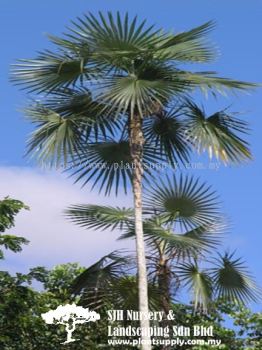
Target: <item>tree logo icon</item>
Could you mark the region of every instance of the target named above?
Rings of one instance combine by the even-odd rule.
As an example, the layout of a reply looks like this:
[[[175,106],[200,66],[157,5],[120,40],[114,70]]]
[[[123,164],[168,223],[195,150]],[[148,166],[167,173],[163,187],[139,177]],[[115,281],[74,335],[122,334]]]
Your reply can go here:
[[[84,308],[73,303],[74,304],[59,305],[55,310],[51,310],[45,313],[41,314],[44,321],[48,324],[60,324],[65,325],[67,333],[67,340],[61,344],[71,343],[77,340],[77,339],[72,338],[72,334],[75,330],[77,324],[81,324],[89,322],[95,322],[100,319],[100,315],[97,312]]]

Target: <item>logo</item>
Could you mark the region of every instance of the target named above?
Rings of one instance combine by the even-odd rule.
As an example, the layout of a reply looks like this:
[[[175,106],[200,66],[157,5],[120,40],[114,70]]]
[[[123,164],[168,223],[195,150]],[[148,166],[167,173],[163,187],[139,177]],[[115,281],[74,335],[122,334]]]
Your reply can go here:
[[[73,304],[59,305],[55,310],[51,310],[45,313],[41,314],[41,315],[46,324],[60,324],[64,325],[67,333],[67,340],[61,344],[71,343],[79,339],[72,338],[72,335],[76,328],[76,325],[85,323],[90,322],[95,322],[100,319],[100,315],[95,311],[91,311],[87,308],[77,306],[74,302]]]

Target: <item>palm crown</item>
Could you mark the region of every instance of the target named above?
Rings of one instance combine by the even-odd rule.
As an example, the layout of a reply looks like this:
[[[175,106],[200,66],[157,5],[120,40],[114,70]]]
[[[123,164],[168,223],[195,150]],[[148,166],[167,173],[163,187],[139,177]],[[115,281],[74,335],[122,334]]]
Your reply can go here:
[[[123,184],[125,189],[131,175],[131,169],[123,165],[132,163],[128,141],[128,133],[130,114],[139,113],[144,118],[143,131],[145,139],[144,160],[145,169],[152,168],[152,163],[167,161],[173,165],[180,161],[188,161],[190,148],[194,147],[199,151],[208,150],[210,155],[214,154],[223,160],[236,162],[250,158],[249,146],[235,133],[248,131],[246,123],[223,111],[208,117],[193,103],[180,99],[197,88],[219,92],[229,89],[244,90],[255,86],[254,84],[218,77],[212,72],[192,72],[179,69],[179,62],[209,62],[215,57],[214,49],[206,42],[205,35],[215,26],[211,21],[189,31],[178,34],[167,33],[162,30],[146,26],[146,22],[139,23],[136,17],[130,21],[127,13],[123,18],[118,12],[115,17],[110,13],[106,16],[100,13],[98,19],[91,14],[78,19],[64,38],[49,36],[50,40],[56,45],[57,51],[44,51],[35,59],[20,60],[14,67],[12,79],[16,84],[21,84],[32,93],[46,93],[46,97],[27,108],[25,112],[29,119],[38,126],[28,142],[28,152],[37,157],[41,163],[59,166],[76,167],[77,180],[83,179],[84,183],[92,179],[109,193],[113,185]],[[99,169],[91,166],[97,162],[105,165]]]

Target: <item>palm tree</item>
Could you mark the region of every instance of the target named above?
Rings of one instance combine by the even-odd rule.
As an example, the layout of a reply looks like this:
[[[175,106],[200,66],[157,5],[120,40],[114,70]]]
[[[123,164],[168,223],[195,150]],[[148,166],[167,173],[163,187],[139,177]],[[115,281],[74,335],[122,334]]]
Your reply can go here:
[[[190,134],[185,144],[183,129],[177,117],[175,104],[184,96],[199,87],[204,93],[210,90],[214,93],[232,89],[241,90],[252,88],[255,84],[218,77],[212,72],[192,72],[177,68],[180,62],[209,62],[215,57],[214,49],[205,42],[205,36],[213,27],[213,23],[209,22],[186,32],[175,34],[146,25],[145,21],[139,23],[136,17],[130,20],[128,14],[121,16],[118,12],[115,16],[110,13],[106,16],[100,13],[97,18],[91,14],[78,19],[63,38],[49,36],[52,43],[56,45],[57,50],[53,52],[49,50],[41,52],[36,59],[20,60],[13,71],[12,80],[26,88],[32,93],[45,94],[43,98],[26,109],[26,114],[38,127],[29,142],[28,152],[36,156],[41,163],[72,168],[77,166],[78,179],[85,179],[85,183],[93,178],[95,186],[99,181],[108,195],[115,184],[116,191],[121,183],[126,190],[130,179],[133,187],[139,294],[139,309],[144,312],[148,312],[147,277],[142,220],[142,179],[145,167],[149,173],[147,166],[167,159],[173,166],[177,159],[184,161],[188,158],[188,147],[193,144]],[[227,136],[227,127],[218,120],[211,131],[215,131],[212,137],[206,132],[204,142],[212,141],[209,147],[215,148],[217,154],[231,153],[223,143],[217,145],[214,135],[217,128],[223,127],[224,132]],[[240,148],[233,147],[237,160],[249,157],[249,152],[239,139]],[[98,168],[93,164],[98,161],[107,166]],[[142,321],[141,326],[145,328],[149,326],[148,321]],[[229,134],[228,142],[236,137]],[[123,163],[131,166],[123,169]],[[205,123],[197,123],[201,125],[205,130]],[[158,146],[152,149],[152,142]],[[214,121],[208,120],[212,127]],[[116,170],[115,164],[121,165]],[[145,345],[144,350],[151,348]]]
[[[168,177],[165,181],[161,179],[146,191],[143,216],[144,217],[143,228],[148,249],[147,264],[150,297],[149,298],[151,309],[159,308],[164,312],[163,327],[172,326],[172,322],[167,317],[173,305],[177,300],[178,291],[184,288],[188,288],[193,299],[194,309],[199,312],[206,313],[212,306],[215,300],[223,299],[227,302],[236,303],[244,303],[250,301],[257,301],[262,295],[242,260],[227,252],[222,255],[219,251],[219,247],[226,225],[221,215],[217,195],[211,188],[189,177],[172,178]],[[81,300],[85,305],[101,307],[109,300],[114,307],[127,310],[131,304],[135,305],[134,279],[130,276],[134,270],[131,258],[125,259],[113,256],[115,260],[111,259],[111,263],[101,267],[101,263],[109,257],[105,257],[89,268],[77,278],[73,286],[74,293],[82,295]],[[91,205],[77,205],[69,208],[66,212],[69,219],[81,227],[90,228],[100,231],[106,229],[119,230],[123,231],[119,239],[135,238],[135,226],[134,211],[130,208],[119,208]],[[162,349],[171,349],[167,346]]]
[[[227,252],[223,255],[219,251],[222,238],[227,226],[220,211],[220,207],[217,194],[206,184],[187,176],[178,178],[174,176],[154,183],[146,192],[143,214],[143,228],[148,251],[147,261],[149,274],[155,276],[151,281],[157,279],[161,292],[161,298],[165,296],[166,291],[167,300],[162,302],[162,308],[166,313],[171,307],[165,302],[175,296],[170,283],[174,280],[184,281],[194,293],[194,307],[205,311],[208,307],[213,294],[216,298],[224,298],[230,302],[239,302],[243,303],[257,299],[259,292],[247,271],[239,259],[234,260],[234,255]],[[85,228],[90,228],[101,231],[107,229],[123,231],[118,239],[126,239],[135,238],[135,223],[134,210],[130,208],[109,207],[96,205],[73,205],[66,210],[66,216],[74,223]],[[118,268],[120,263],[122,274],[130,274],[134,269],[131,258],[125,258],[114,254],[108,256],[115,266],[116,261]],[[91,267],[86,276],[84,272],[74,285],[74,291],[78,293],[82,289],[90,286],[84,283],[95,283],[96,278],[91,278]],[[218,258],[210,259],[210,252],[217,252]],[[106,279],[102,273],[100,279],[106,283]],[[210,270],[207,266],[211,261],[213,266]],[[204,264],[204,271],[200,271],[200,266]],[[101,271],[101,267],[96,264],[97,270]],[[120,276],[120,268],[115,275]],[[109,276],[113,275],[110,270]]]

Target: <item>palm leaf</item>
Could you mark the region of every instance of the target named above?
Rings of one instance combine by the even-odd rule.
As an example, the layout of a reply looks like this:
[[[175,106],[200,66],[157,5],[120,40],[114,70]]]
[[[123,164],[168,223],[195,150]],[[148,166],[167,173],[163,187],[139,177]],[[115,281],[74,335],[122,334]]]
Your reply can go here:
[[[155,116],[145,119],[143,125],[143,129],[145,138],[148,143],[151,143],[152,147],[169,163],[174,166],[177,166],[180,162],[184,163],[189,161],[189,151],[187,143],[186,144],[184,135],[185,131],[185,126],[180,117],[183,112],[182,108],[179,106],[171,109],[167,111],[161,109]]]
[[[122,185],[126,194],[128,185],[131,185],[132,173],[132,163],[130,153],[129,142],[125,139],[116,140],[108,137],[107,140],[102,140],[98,142],[91,143],[85,147],[85,150],[81,153],[77,153],[78,160],[72,164],[72,167],[68,170],[73,171],[72,176],[76,177],[76,182],[82,181],[84,187],[90,180],[93,180],[92,188],[99,184],[100,191],[105,190],[105,194],[109,195],[112,189],[114,188],[117,195],[120,185]],[[151,148],[150,145],[145,144],[144,147],[143,158],[144,176],[150,175],[153,171],[158,160],[162,160],[160,156],[157,157],[156,151]]]
[[[217,220],[201,226],[199,226],[195,228],[190,230],[183,234],[184,236],[195,240],[199,240],[201,245],[202,244],[205,248],[206,250],[211,249],[217,248],[219,245],[221,241],[221,237],[224,233],[226,231],[227,225],[223,219],[222,218],[217,218]]]
[[[77,119],[81,119],[81,132],[87,141],[90,139],[96,139],[100,136],[106,137],[108,135],[114,135],[115,133],[123,128],[124,117],[121,115],[116,116],[114,112],[106,106],[97,100],[93,99],[90,90],[84,87],[71,89],[69,88],[64,88],[55,92],[52,97],[46,100],[45,105],[48,108],[54,111],[63,117],[73,117]]]
[[[211,238],[203,234],[203,229],[198,228],[198,232],[192,230],[192,231],[185,234],[178,234],[161,224],[157,218],[152,219],[148,219],[143,222],[143,231],[147,245],[151,249],[153,248],[155,251],[156,246],[163,243],[165,246],[165,250],[168,256],[176,256],[177,259],[184,257],[191,257],[196,255],[196,253],[200,255],[202,251],[205,251],[211,247],[214,247],[214,244],[218,242],[213,237]],[[133,238],[135,238],[135,230],[134,223],[130,222],[128,226],[124,227],[124,233],[120,235],[119,240]],[[202,237],[199,233],[201,229]]]
[[[130,20],[127,13],[123,17],[117,12],[115,16],[110,12],[104,15],[100,12],[98,18],[90,13],[76,20],[65,38],[50,37],[51,41],[57,46],[57,52],[44,51],[36,59],[22,60],[15,66],[12,76],[12,81],[37,92],[53,92],[62,87],[71,87],[77,84],[81,85],[95,81],[101,89],[109,85],[108,80],[111,80],[109,89],[105,96],[121,109],[126,108],[125,104],[129,103],[132,109],[135,102],[140,110],[144,106],[148,105],[148,101],[165,99],[169,97],[196,87],[200,87],[205,90],[212,89],[222,93],[225,89],[238,89],[243,90],[255,87],[255,84],[216,77],[212,72],[205,72],[195,73],[181,71],[177,69],[176,61],[183,61],[204,62],[213,59],[213,49],[202,40],[213,26],[210,21],[189,31],[175,35],[167,33],[160,29],[154,29],[154,26],[146,26],[146,21],[138,22],[137,16]],[[114,76],[120,74],[121,78]]]
[[[188,110],[186,114],[187,116],[187,121],[186,136],[188,140],[197,150],[199,152],[208,151],[210,159],[214,155],[226,163],[231,162],[236,163],[250,159],[251,155],[247,142],[238,136],[237,133],[247,133],[249,129],[247,123],[228,114],[224,111],[217,112],[209,117],[205,117],[205,112],[192,102],[188,100],[187,104]]]
[[[163,35],[160,30],[154,30],[154,26],[146,26],[146,21],[139,22],[136,16],[130,20],[127,12],[122,18],[119,12],[114,16],[110,11],[105,16],[100,12],[97,17],[90,13],[74,21],[69,33],[65,35],[72,43],[70,48],[79,53],[84,44],[88,46],[89,54],[89,58],[97,68],[97,66],[111,70],[112,68],[116,71],[121,70],[129,71],[135,59],[142,55],[148,55],[152,56],[152,48],[161,40]],[[65,46],[69,47],[68,41],[60,41],[62,47]],[[151,53],[148,52],[148,48],[151,48]]]
[[[123,127],[121,118],[117,119],[104,106],[97,102],[93,101],[88,90],[84,89],[77,90],[65,89],[62,91],[57,91],[54,98],[50,98],[43,104],[37,103],[25,109],[26,117],[33,123],[37,125],[37,129],[32,134],[28,142],[28,146],[27,155],[30,155],[44,165],[57,166],[61,165],[65,167],[74,159],[78,159],[85,150],[88,143],[111,134],[112,135],[119,130],[119,128]]]
[[[89,78],[88,70],[86,67],[86,59],[78,56],[63,52],[58,53],[54,53],[47,50],[39,54],[39,56],[35,59],[27,59],[19,60],[18,63],[13,66],[11,81],[18,85],[22,85],[24,88],[28,88],[30,92],[47,93],[63,87],[69,87],[74,85],[81,80]]]
[[[138,295],[137,280],[136,276],[129,275],[124,275],[112,280],[108,283],[95,289],[84,290],[81,296],[80,303],[86,307],[89,307],[93,309],[99,309],[105,307],[108,309],[108,307],[113,308],[117,310],[125,310],[138,309]],[[160,307],[159,302],[159,291],[157,287],[153,283],[149,282],[148,284],[148,288],[149,304],[150,310],[159,310]]]
[[[158,49],[156,50],[155,55],[156,59],[159,56],[168,60],[186,61],[193,62],[208,62],[213,60],[216,56],[214,48],[210,45],[209,45],[204,41],[204,37],[213,29],[214,23],[211,21],[206,23],[191,30],[177,34],[167,36],[164,42],[161,42]]]
[[[83,122],[83,118],[69,117],[64,117],[42,105],[38,104],[26,109],[26,116],[39,127],[32,133],[27,145],[27,154],[36,159],[40,164],[59,167],[61,165],[65,167],[68,163],[69,159],[71,160],[83,147],[82,139],[82,135],[80,131]]]
[[[177,71],[178,78],[186,84],[187,84],[189,89],[199,88],[206,96],[208,92],[212,92],[214,94],[218,93],[224,95],[228,92],[237,90],[244,91],[256,88],[258,85],[254,83],[244,82],[245,81],[230,79],[231,78],[218,77],[215,72],[198,72],[194,73],[189,71]],[[177,77],[174,77],[175,80]]]
[[[81,295],[81,303],[93,309],[98,309],[106,305],[112,305],[116,309],[123,309],[121,310],[132,309],[138,302],[137,277],[128,274],[129,270],[133,270],[133,258],[121,256],[118,252],[114,252],[104,257],[84,271],[81,275],[77,277],[72,286],[72,293],[76,295]],[[157,288],[151,283],[149,283],[149,304],[152,309],[156,310],[158,305],[159,295]]]
[[[81,293],[84,289],[88,289],[92,290],[95,288],[101,288],[107,285],[108,283],[124,274],[126,268],[130,263],[130,259],[120,256],[117,252],[113,252],[103,257],[97,262],[88,268],[81,274],[77,277],[72,286],[72,293],[77,295]]]
[[[251,301],[258,301],[261,297],[261,291],[256,285],[252,277],[243,262],[240,258],[235,258],[234,254],[226,253],[224,255],[220,255],[218,259],[216,259],[216,268],[211,269],[212,277],[214,281],[214,287],[217,297],[226,299],[228,301],[241,303],[245,303]]]
[[[120,142],[112,140],[90,143],[82,153],[78,155],[78,160],[70,170],[73,170],[72,176],[76,177],[75,182],[82,181],[84,187],[91,179],[93,181],[92,188],[99,184],[100,190],[105,189],[105,194],[109,195],[113,187],[115,187],[115,192],[118,193],[119,186],[123,184],[124,191],[127,192],[127,187],[131,180],[132,172],[131,161],[128,142],[123,140],[119,141]]]
[[[188,263],[179,264],[177,268],[178,274],[181,281],[189,290],[193,295],[194,304],[196,309],[200,309],[206,312],[209,305],[212,299],[213,288],[212,285],[212,279],[205,270],[203,271],[200,270],[197,262],[192,262]]]
[[[156,181],[146,193],[145,198],[145,212],[149,214],[158,215],[165,218],[169,222],[179,223],[182,229],[194,228],[215,222],[219,219],[219,208],[215,192],[211,190],[211,188],[188,176],[185,177],[181,176],[179,180],[174,176],[171,178],[166,176],[166,181],[159,179],[157,184]]]
[[[74,223],[80,226],[85,228],[96,229],[96,230],[100,229],[104,230],[109,228],[112,230],[117,229],[121,230],[133,220],[133,210],[130,208],[126,208],[110,207],[94,205],[75,205],[68,208],[65,213],[67,218],[68,218]]]
[[[120,75],[116,75],[106,78],[104,82],[101,83],[104,89],[101,99],[112,106],[116,110],[125,112],[129,109],[131,114],[137,110],[142,116],[145,115],[152,114],[155,104],[157,103],[161,105],[166,104],[174,94],[178,95],[188,91],[188,81],[183,81],[177,73],[177,70],[171,66],[160,62],[145,62],[143,59],[137,62],[133,72],[128,75],[124,74]]]

